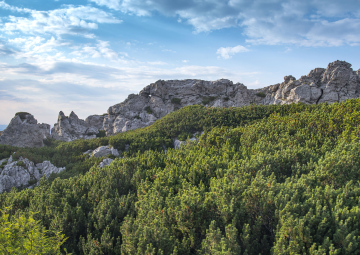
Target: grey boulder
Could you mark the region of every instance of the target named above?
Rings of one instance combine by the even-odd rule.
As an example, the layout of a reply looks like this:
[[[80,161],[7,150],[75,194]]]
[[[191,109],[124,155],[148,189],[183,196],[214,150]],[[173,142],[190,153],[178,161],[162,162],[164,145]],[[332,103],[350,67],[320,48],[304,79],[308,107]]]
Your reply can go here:
[[[44,146],[44,140],[51,137],[50,134],[50,125],[46,124],[38,124],[34,116],[28,113],[22,113],[24,114],[19,114],[12,118],[9,124],[0,137],[0,144],[15,146],[20,147],[40,147]]]
[[[31,187],[37,184],[41,177],[44,175],[48,178],[52,173],[59,173],[65,170],[65,168],[58,168],[52,164],[48,161],[45,161],[36,165],[31,161],[25,158],[25,159],[20,158],[18,161],[13,161],[12,156],[9,157],[11,158],[0,161],[1,165],[2,163],[7,161],[6,165],[2,168],[0,168],[0,193],[5,191],[9,191],[13,186],[18,188],[23,187]]]

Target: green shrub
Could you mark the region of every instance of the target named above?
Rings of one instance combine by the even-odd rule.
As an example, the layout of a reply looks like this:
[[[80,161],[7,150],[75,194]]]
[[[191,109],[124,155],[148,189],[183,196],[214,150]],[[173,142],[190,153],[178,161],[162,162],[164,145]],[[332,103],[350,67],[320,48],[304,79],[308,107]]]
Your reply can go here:
[[[31,179],[30,181],[29,179],[28,185],[31,186],[36,184],[37,182],[37,180],[35,179]]]
[[[40,221],[36,221],[32,212],[28,213],[29,216],[22,215],[9,217],[11,216],[6,211],[10,209],[6,207],[4,211],[0,209],[0,253],[3,254],[33,255],[38,254],[61,254],[60,247],[66,240],[65,236],[59,231],[48,231],[41,225]]]
[[[216,97],[211,96],[209,97],[204,97],[202,101],[203,106],[204,105],[207,105],[208,104],[216,99]]]
[[[69,238],[62,246],[75,254],[343,254],[358,254],[360,247],[359,231],[360,227],[360,175],[358,168],[360,161],[360,98],[341,103],[312,105],[299,104],[262,106],[254,105],[238,108],[209,108],[197,105],[185,107],[162,118],[151,126],[97,139],[62,142],[53,147],[33,148],[17,148],[0,145],[0,158],[15,151],[13,158],[18,157],[48,159],[57,166],[66,166],[66,170],[59,176],[54,174],[48,180],[44,177],[34,189],[14,190],[0,194],[0,209],[13,205],[12,215],[20,215],[24,212],[38,210],[37,218],[45,228],[60,230]],[[102,159],[86,157],[83,153],[102,144],[107,144],[128,149],[106,169],[97,167]],[[172,138],[184,139],[204,130],[197,143],[190,143],[177,149],[172,149]],[[165,154],[164,147],[169,148]]]
[[[26,112],[18,112],[14,115],[17,116],[19,116],[21,120],[22,120],[26,119],[26,115],[32,115],[30,113]]]
[[[260,92],[256,93],[256,96],[264,98],[265,96],[266,98],[266,94],[263,92]]]
[[[153,112],[151,108],[149,107],[151,106],[147,106],[146,108],[145,106],[145,110],[148,114],[152,114]]]
[[[16,165],[21,167],[26,168],[26,164],[22,161],[17,161]]]
[[[96,137],[100,138],[101,137],[106,137],[106,131],[104,130],[99,130],[99,131],[96,135]]]
[[[8,162],[6,159],[5,162],[4,160],[0,166],[0,168],[2,168],[6,166]]]
[[[181,99],[179,98],[172,98],[171,101],[171,103],[176,104],[180,104],[181,103]]]
[[[188,132],[182,132],[182,133],[178,135],[177,139],[181,141],[183,141],[187,140],[187,139],[192,137],[192,134]]]

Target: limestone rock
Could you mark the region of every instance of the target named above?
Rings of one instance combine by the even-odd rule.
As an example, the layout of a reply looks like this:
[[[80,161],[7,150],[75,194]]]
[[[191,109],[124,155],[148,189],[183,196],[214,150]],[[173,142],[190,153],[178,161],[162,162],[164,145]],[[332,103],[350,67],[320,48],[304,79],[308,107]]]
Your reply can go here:
[[[182,141],[177,139],[174,139],[173,145],[174,143],[174,148],[178,149],[179,147],[180,149],[181,145],[185,144],[186,141]],[[196,132],[191,139],[190,137],[187,141],[191,141],[192,142],[197,140],[196,136],[197,134]]]
[[[58,121],[51,130],[52,137],[57,140],[68,141],[72,141],[78,139],[91,139],[96,137],[96,135],[99,131],[98,127],[102,117],[97,118],[93,116],[89,116],[86,121],[79,119],[77,115],[72,111],[68,117],[64,115],[64,114],[61,110],[58,117]]]
[[[261,104],[265,105],[276,104],[288,104],[301,102],[308,104],[315,104],[325,102],[331,103],[343,101],[347,99],[360,97],[360,70],[353,71],[350,64],[344,61],[336,61],[329,64],[327,68],[316,68],[298,79],[290,75],[284,77],[284,82],[258,89],[249,89],[241,83],[234,84],[231,80],[223,79],[215,81],[207,81],[194,79],[178,80],[160,80],[145,87],[137,94],[130,94],[126,100],[121,103],[109,107],[107,114],[103,115],[92,115],[81,121],[73,111],[68,118],[60,111],[58,121],[52,130],[52,137],[59,140],[70,141],[81,138],[86,139],[95,138],[100,130],[105,130],[106,135],[111,135],[122,132],[148,126],[169,113],[188,105],[202,104],[208,107],[239,107],[251,104]],[[30,117],[26,117],[26,120],[14,119],[9,126],[0,137],[0,143],[21,146],[43,146],[42,138],[49,135],[44,131],[49,126],[44,124],[42,131],[31,132],[38,135],[28,136],[29,130],[28,126],[37,127],[38,130],[40,126]],[[18,137],[28,137],[23,140]]]
[[[9,191],[13,186],[18,188],[23,187],[29,187],[37,183],[44,174],[48,178],[51,173],[59,173],[65,170],[65,168],[58,168],[53,165],[48,161],[44,161],[43,163],[35,164],[27,159],[20,158],[18,161],[13,161],[11,156],[9,159],[3,160],[0,162],[7,162],[4,168],[0,168],[0,193],[5,191]]]
[[[213,81],[208,81],[190,79],[186,80],[172,80],[166,81],[160,80],[145,87],[138,95],[132,94],[122,103],[112,106],[108,110],[108,114],[104,120],[104,128],[108,136],[119,132],[123,132],[134,129],[150,125],[160,118],[171,112],[187,105],[202,104],[209,106],[229,107],[230,106],[240,106],[248,104],[252,102],[246,87],[242,84],[233,84],[230,80],[224,79]],[[229,100],[230,96],[233,100]],[[241,98],[242,100],[236,99]]]
[[[178,149],[178,147],[179,149],[181,145],[185,143],[185,141],[181,141],[177,139],[174,139],[174,148]]]
[[[360,71],[354,72],[351,68],[351,64],[343,61],[336,61],[329,64],[327,68],[315,68],[307,75],[302,77],[298,80],[294,77],[290,75],[284,77],[284,82],[259,89],[252,90],[240,83],[233,84],[232,82],[226,79],[222,79],[215,81],[207,81],[191,79],[185,80],[170,80],[166,81],[160,80],[145,87],[138,95],[132,94],[122,103],[109,107],[108,114],[104,119],[104,128],[108,136],[116,133],[147,126],[169,113],[186,105],[201,104],[211,107],[239,107],[251,104],[251,103],[268,105],[271,104],[286,104],[302,102],[309,104],[314,104],[322,102],[333,103],[360,96]]]
[[[99,164],[100,168],[104,168],[103,167],[108,165],[111,163],[112,163],[113,159],[107,158],[106,158]]]
[[[20,147],[40,147],[44,146],[44,139],[50,138],[50,125],[46,124],[38,124],[36,120],[33,115],[27,113],[23,113],[17,115],[13,117],[9,124],[0,137],[0,144],[3,144]]]
[[[89,115],[85,120],[85,121],[90,127],[94,127],[99,130],[103,130],[103,124],[105,116],[103,115]]]
[[[113,155],[118,158],[119,154],[118,150],[113,148],[109,146],[101,146],[90,152],[90,151],[85,152],[85,153],[90,155],[94,157],[98,157],[98,158],[109,155]]]
[[[51,163],[50,161],[44,161],[44,162],[36,164],[36,167],[40,172],[43,176],[45,174],[47,178],[53,173],[57,174],[65,170],[65,167],[59,168],[58,168],[52,164]]]

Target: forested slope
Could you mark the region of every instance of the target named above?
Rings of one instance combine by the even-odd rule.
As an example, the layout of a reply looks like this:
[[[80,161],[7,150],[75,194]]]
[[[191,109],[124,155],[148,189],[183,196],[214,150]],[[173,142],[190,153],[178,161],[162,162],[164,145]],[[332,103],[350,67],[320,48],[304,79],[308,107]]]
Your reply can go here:
[[[262,106],[251,105],[243,108],[207,108],[200,106],[186,107],[168,115],[149,127],[89,141],[82,140],[66,143],[48,141],[49,147],[31,150],[1,146],[1,157],[7,157],[15,150],[14,157],[25,156],[39,161],[48,159],[57,166],[66,166],[67,170],[59,178],[43,179],[39,187],[0,194],[0,208],[12,206],[11,214],[29,211],[40,212],[34,216],[47,228],[57,231],[61,230],[68,238],[63,247],[75,254],[287,254],[360,254],[360,141],[360,98],[343,103],[311,105],[302,104]],[[123,151],[122,158],[117,158],[109,166],[101,168],[97,165],[102,159],[88,158],[82,152],[107,143]],[[172,138],[186,138],[203,131],[196,142],[188,142],[179,149],[172,149]]]

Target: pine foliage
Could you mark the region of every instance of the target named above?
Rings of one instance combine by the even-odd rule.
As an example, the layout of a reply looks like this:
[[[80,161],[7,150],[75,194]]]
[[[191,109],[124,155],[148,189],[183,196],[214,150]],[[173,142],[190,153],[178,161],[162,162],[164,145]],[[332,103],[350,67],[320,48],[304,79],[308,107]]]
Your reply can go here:
[[[50,159],[56,166],[66,166],[68,171],[49,180],[41,179],[41,185],[32,189],[14,190],[0,195],[0,209],[12,205],[10,215],[31,211],[39,212],[34,216],[44,228],[60,231],[68,238],[62,247],[75,254],[286,254],[360,254],[360,99],[353,99],[343,103],[311,105],[302,104],[263,106],[252,105],[241,108],[207,108],[203,106],[185,107],[161,119],[149,127],[89,141],[81,140],[68,143],[52,142],[49,147],[31,150],[2,146],[0,152],[3,158],[8,157],[15,150],[14,156],[27,156],[36,160]],[[107,143],[123,151],[121,157],[116,159],[109,166],[102,168],[98,166],[101,159],[88,158],[82,152]],[[190,137],[198,133],[196,142],[188,141],[178,149],[172,149],[172,139],[181,136]]]

